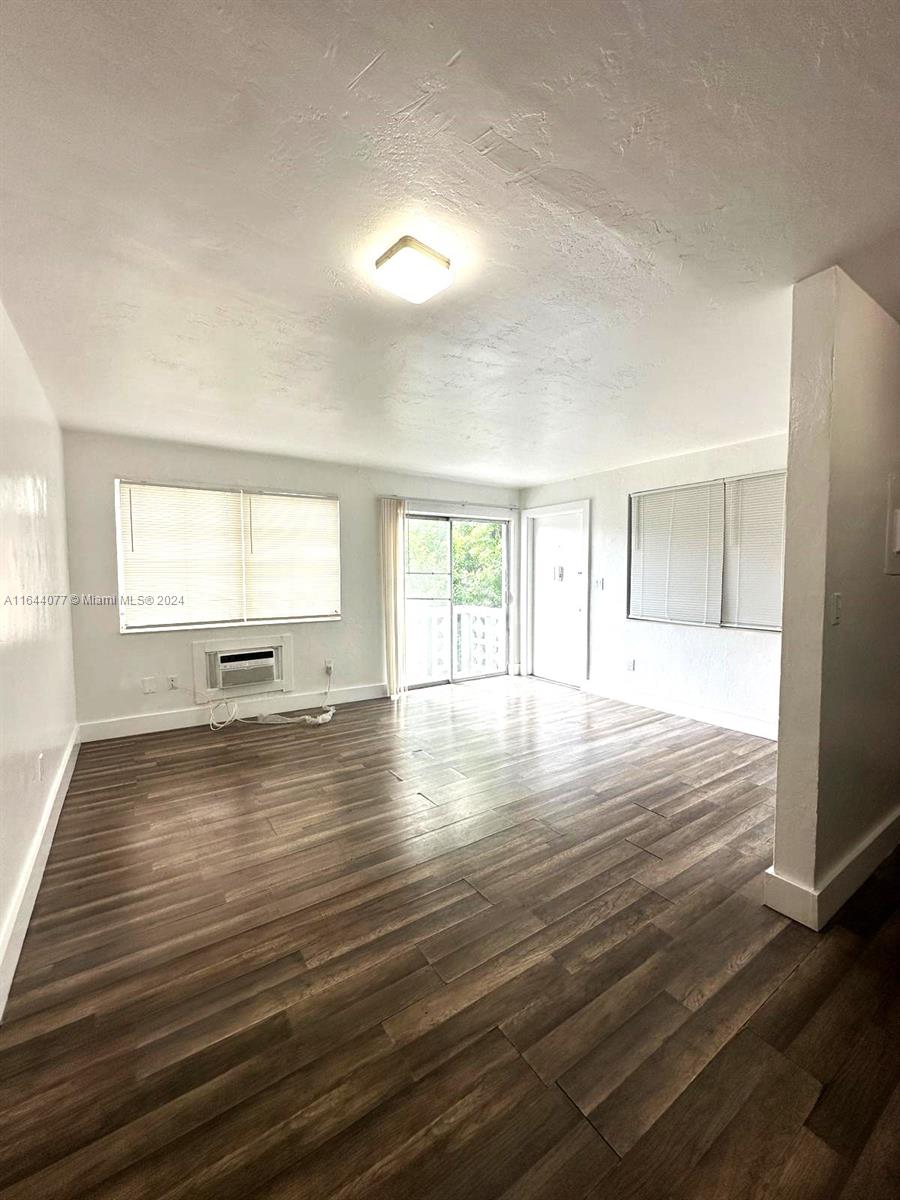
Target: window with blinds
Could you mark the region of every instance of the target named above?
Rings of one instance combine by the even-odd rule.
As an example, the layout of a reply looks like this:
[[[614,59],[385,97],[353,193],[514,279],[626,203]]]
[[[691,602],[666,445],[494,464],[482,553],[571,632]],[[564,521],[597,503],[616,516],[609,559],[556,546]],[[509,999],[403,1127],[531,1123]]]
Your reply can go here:
[[[630,558],[628,615],[633,618],[706,625],[780,629],[784,527],[784,472],[633,494],[630,499]]]
[[[268,623],[299,620],[334,619],[340,616],[340,548],[339,503],[335,498],[136,483],[117,481],[118,544],[121,630],[207,625]]]
[[[632,497],[631,598],[630,615],[666,621],[716,625],[720,623],[722,579],[722,539],[724,515],[722,483],[715,482],[700,485],[640,494]]]
[[[785,473],[731,479],[725,482],[725,541],[722,609],[722,625],[781,628],[784,541]]]

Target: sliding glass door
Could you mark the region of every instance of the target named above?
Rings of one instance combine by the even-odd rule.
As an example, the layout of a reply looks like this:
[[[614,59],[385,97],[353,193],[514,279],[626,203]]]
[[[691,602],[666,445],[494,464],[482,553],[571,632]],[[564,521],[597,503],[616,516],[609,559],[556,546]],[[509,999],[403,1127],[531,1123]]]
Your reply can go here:
[[[451,617],[452,572],[451,559],[451,532],[449,519],[407,516],[406,521],[406,664],[408,683],[412,686],[450,681],[452,656]]]
[[[507,672],[506,523],[498,521],[451,519],[451,523],[453,679],[475,678]]]
[[[407,676],[410,687],[475,678],[504,673],[508,664],[507,605],[507,522],[431,516],[407,516],[406,521],[406,628]]]

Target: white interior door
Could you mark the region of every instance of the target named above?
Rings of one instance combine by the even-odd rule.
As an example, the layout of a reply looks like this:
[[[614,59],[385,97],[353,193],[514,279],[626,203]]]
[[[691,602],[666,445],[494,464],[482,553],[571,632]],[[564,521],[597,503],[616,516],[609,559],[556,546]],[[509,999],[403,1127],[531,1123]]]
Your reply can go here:
[[[526,515],[530,525],[531,673],[550,680],[573,685],[583,684],[587,673],[587,513],[580,504],[576,509],[540,511],[536,510]]]

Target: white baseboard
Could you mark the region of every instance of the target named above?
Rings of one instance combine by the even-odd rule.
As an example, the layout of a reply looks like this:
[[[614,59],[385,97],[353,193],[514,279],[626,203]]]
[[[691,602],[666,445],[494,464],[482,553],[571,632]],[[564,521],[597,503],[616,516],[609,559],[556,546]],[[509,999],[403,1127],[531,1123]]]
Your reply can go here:
[[[818,893],[797,882],[776,874],[774,866],[767,868],[764,879],[763,899],[767,906],[797,922],[817,931],[821,928],[818,915]]]
[[[155,732],[161,732],[204,725],[209,723],[209,708],[205,705],[192,705],[188,707],[83,722],[81,726],[81,741],[88,742]],[[278,692],[256,697],[243,697],[237,701],[239,716],[251,716],[313,708],[322,704],[323,692],[307,693],[290,693]],[[387,696],[386,684],[381,683],[332,690],[329,702],[338,705]]]
[[[614,690],[606,688],[594,681],[588,679],[583,686],[583,690],[591,694],[599,695],[625,703],[691,719],[719,727],[776,741],[778,733],[778,718],[767,719],[716,708],[675,701],[665,696],[615,694]]]
[[[40,824],[34,836],[20,874],[19,883],[0,935],[0,1020],[4,1011],[60,814],[77,758],[79,743],[79,731],[76,725],[72,731],[47,797]]]
[[[769,907],[815,930],[819,931],[900,843],[900,806],[881,823],[863,837],[856,845],[827,875],[821,886],[811,888],[776,873],[774,866],[767,870],[764,884],[764,901]]]

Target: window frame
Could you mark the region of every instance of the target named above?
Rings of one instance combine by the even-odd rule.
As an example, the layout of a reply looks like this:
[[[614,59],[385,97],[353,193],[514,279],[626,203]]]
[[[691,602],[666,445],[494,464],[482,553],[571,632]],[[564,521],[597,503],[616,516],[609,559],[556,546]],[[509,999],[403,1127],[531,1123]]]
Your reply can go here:
[[[169,480],[161,481],[117,476],[114,480],[115,545],[117,589],[116,604],[119,615],[119,633],[124,635],[224,628],[247,629],[294,624],[341,621],[343,616],[342,534],[340,498],[338,494],[303,492],[249,485],[218,485]],[[236,494],[271,495],[297,498],[334,501],[336,505],[340,611],[335,614],[249,619],[227,621],[168,623],[128,627],[122,597],[126,594],[124,582],[124,566],[121,553],[122,537],[121,490],[123,486],[166,488]]]
[[[644,495],[677,491],[682,489],[721,483],[723,488],[723,503],[725,485],[732,481],[770,476],[786,476],[786,468],[776,468],[768,470],[721,477],[629,492],[628,497],[626,573],[626,620],[696,628],[744,630],[782,634],[783,626],[723,623],[721,612],[718,623],[679,620],[670,618],[633,615],[631,610],[633,534],[634,510],[634,499]],[[727,529],[723,529],[722,575],[724,580]]]

